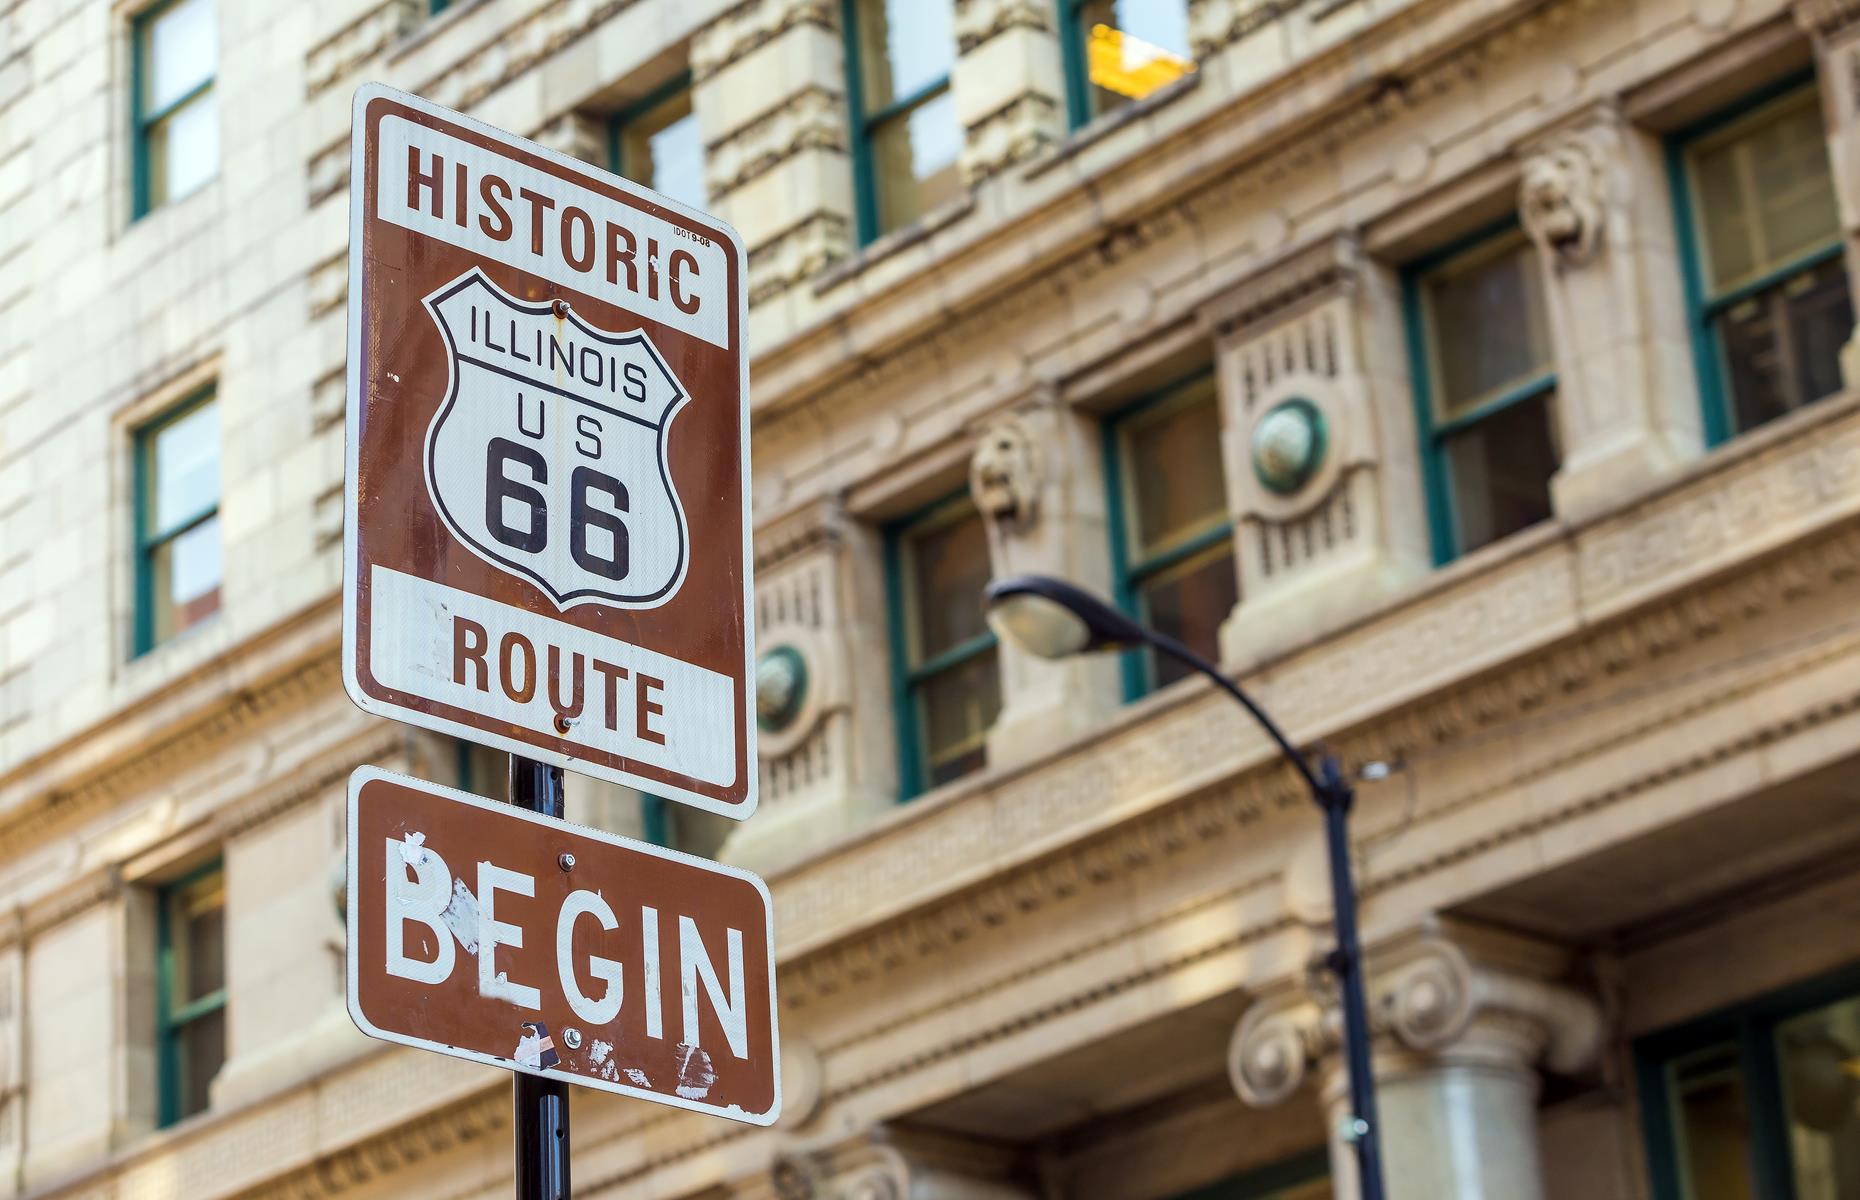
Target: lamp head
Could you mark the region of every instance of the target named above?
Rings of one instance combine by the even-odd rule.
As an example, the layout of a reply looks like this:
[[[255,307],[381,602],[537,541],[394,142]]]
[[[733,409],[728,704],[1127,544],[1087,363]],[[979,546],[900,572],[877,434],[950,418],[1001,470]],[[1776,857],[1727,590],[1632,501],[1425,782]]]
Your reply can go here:
[[[1127,648],[1149,641],[1142,627],[1099,598],[1073,584],[1047,576],[1025,575],[991,581],[985,591],[986,619],[1000,637],[1041,658],[1056,659],[1083,652]]]

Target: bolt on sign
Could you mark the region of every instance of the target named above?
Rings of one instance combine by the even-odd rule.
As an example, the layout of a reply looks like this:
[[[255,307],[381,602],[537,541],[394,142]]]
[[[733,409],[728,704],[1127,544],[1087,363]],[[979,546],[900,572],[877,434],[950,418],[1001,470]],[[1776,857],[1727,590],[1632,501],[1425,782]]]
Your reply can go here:
[[[361,708],[741,818],[755,808],[744,278],[745,254],[733,230],[673,200],[408,94],[371,84],[357,90],[352,140],[344,666],[347,691]]]
[[[353,1021],[376,1038],[759,1125],[772,1124],[781,1108],[770,898],[766,885],[754,874],[365,766],[351,776],[348,805],[347,1000]]]

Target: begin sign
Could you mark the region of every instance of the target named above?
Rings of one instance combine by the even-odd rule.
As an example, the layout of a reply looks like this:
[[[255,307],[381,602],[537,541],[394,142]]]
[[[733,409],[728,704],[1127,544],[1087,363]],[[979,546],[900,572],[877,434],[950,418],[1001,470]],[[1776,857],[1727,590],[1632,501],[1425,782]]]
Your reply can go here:
[[[773,1123],[780,1107],[771,902],[764,882],[752,874],[365,766],[351,776],[348,817],[348,1007],[357,1027],[377,1038],[760,1125]]]

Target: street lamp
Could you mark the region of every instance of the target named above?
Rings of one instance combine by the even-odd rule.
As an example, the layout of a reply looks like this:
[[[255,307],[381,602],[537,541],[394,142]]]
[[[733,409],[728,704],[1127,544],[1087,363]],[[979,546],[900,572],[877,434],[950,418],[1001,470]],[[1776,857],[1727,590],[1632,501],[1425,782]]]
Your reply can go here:
[[[1354,793],[1334,755],[1321,755],[1315,771],[1311,762],[1257,704],[1220,669],[1172,637],[1147,628],[1076,585],[1052,577],[1025,575],[990,582],[985,593],[987,619],[998,635],[1037,656],[1052,659],[1101,650],[1123,650],[1148,645],[1205,675],[1253,716],[1304,781],[1324,816],[1337,944],[1325,961],[1339,983],[1351,1105],[1342,1133],[1356,1151],[1362,1200],[1384,1200],[1361,953],[1349,854],[1348,819]]]

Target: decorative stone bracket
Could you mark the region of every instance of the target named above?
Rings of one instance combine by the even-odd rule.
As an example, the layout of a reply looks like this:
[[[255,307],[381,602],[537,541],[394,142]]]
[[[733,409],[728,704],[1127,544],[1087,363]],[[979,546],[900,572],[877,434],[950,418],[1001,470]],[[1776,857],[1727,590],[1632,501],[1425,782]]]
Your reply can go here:
[[[1419,933],[1372,956],[1370,1019],[1378,1057],[1395,1050],[1436,1060],[1525,1068],[1540,1064],[1559,1075],[1579,1074],[1595,1066],[1603,1046],[1604,1022],[1598,1005],[1579,991],[1552,981],[1568,964],[1567,955],[1548,945],[1458,924],[1431,923]],[[1314,969],[1301,984],[1256,1003],[1243,1017],[1229,1045],[1228,1067],[1233,1086],[1245,1102],[1260,1108],[1279,1104],[1299,1089],[1311,1069],[1322,1065],[1341,1087],[1341,1018],[1329,977]]]

